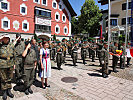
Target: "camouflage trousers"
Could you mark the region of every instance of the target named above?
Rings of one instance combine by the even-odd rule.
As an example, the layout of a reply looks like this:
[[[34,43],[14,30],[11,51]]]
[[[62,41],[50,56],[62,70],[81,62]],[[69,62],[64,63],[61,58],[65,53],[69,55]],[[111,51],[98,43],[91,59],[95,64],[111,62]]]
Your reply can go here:
[[[5,90],[10,89],[12,88],[11,83],[11,81],[13,77],[13,68],[4,68],[0,69],[0,82],[1,80],[0,84],[1,86],[1,90]]]
[[[23,65],[21,64],[16,64],[15,74],[16,80],[18,80],[22,78],[23,76],[23,70],[24,72]]]

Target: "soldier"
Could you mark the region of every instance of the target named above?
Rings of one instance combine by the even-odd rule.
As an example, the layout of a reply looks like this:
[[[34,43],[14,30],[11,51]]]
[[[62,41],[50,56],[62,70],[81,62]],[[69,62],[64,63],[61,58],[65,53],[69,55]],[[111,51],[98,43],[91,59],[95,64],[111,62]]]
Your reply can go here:
[[[101,56],[101,52],[100,52],[103,48],[103,40],[101,40],[100,43],[96,44],[98,45],[98,49],[97,53],[98,51],[98,56],[100,64],[100,66],[102,66],[101,61],[102,60]]]
[[[116,42],[114,43],[113,54],[113,63],[112,68],[113,66],[113,72],[116,72],[114,73],[118,72],[116,69],[117,63],[118,65],[119,57],[120,56],[117,56],[116,50],[118,50],[118,43]]]
[[[95,48],[96,50],[95,42],[93,40],[92,43],[90,47],[91,49],[92,61],[92,62],[96,62],[94,61],[95,57]]]
[[[83,61],[83,64],[87,64],[85,61],[85,59],[87,55],[86,53],[88,53],[86,51],[89,46],[87,43],[87,40],[83,40],[83,43],[81,49],[81,57]],[[85,53],[85,54],[84,55],[84,53]]]
[[[102,70],[102,74],[103,78],[107,78],[108,76],[108,53],[107,48],[108,46],[106,42],[104,44],[104,49],[103,47],[101,51],[100,49],[101,57],[101,62]]]
[[[120,68],[123,69],[125,68],[125,54],[126,56],[125,52],[126,54],[125,49],[125,43],[122,43],[122,46],[119,48],[123,51],[121,56],[120,57]]]
[[[10,38],[10,36],[8,34],[6,35],[2,38],[2,44],[0,48],[0,77],[1,81],[0,86],[1,84],[1,89],[3,92],[3,100],[6,100],[7,99],[7,95],[12,98],[15,96],[11,93],[11,88],[12,88],[11,84],[11,80],[13,76],[13,65],[15,69],[15,58],[14,51],[14,47],[16,43],[16,42],[20,37],[17,38],[13,43],[9,44]]]
[[[56,58],[57,62],[57,66],[59,70],[61,70],[62,58],[62,53],[63,49],[62,51],[63,48],[60,41],[55,42],[57,43],[56,49],[57,51],[57,60]]]
[[[18,85],[22,84],[22,79],[21,81],[23,74],[23,69],[22,58],[22,54],[24,51],[25,46],[24,42],[21,41],[21,34],[16,34],[16,38],[20,37],[20,38],[17,42],[15,46],[15,50],[16,60],[16,66],[15,70],[16,82],[17,86]]]
[[[62,44],[61,44],[63,47],[63,63],[65,63],[66,51],[66,39],[64,37],[62,40]]]
[[[35,69],[37,65],[37,59],[35,50],[32,48],[31,47],[30,41],[29,43],[28,40],[25,44],[26,46],[24,51],[22,55],[23,56],[23,60],[24,66],[23,65],[24,69],[24,75],[23,73],[24,84],[24,90],[26,95],[29,95],[30,92],[32,95],[33,91],[31,90],[31,86],[33,83],[34,79]]]

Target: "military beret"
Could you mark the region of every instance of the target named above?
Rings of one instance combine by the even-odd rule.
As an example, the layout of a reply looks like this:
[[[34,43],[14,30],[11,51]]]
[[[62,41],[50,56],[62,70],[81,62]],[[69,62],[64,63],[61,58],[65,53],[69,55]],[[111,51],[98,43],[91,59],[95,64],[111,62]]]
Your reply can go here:
[[[64,40],[65,40],[65,38],[61,39]]]
[[[20,37],[19,36],[21,37],[21,34],[19,32],[18,34],[17,32],[16,37]]]
[[[88,40],[83,40],[84,42]]]
[[[60,41],[56,41],[56,43],[62,43]]]
[[[29,41],[27,41],[26,40],[25,45],[27,45],[32,42]]]
[[[106,41],[102,44],[108,44]]]
[[[43,40],[39,40],[38,43],[41,43],[42,41]]]
[[[24,41],[24,38],[22,38],[21,41]]]

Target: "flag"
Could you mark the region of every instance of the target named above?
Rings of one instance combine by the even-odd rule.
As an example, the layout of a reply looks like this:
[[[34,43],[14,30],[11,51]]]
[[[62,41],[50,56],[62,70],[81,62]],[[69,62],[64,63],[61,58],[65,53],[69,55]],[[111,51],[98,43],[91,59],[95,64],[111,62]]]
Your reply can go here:
[[[108,53],[111,55],[121,56],[123,52],[122,50],[116,50],[116,53],[118,54],[114,54],[111,52]]]
[[[127,57],[133,57],[133,49],[126,49],[127,55]]]

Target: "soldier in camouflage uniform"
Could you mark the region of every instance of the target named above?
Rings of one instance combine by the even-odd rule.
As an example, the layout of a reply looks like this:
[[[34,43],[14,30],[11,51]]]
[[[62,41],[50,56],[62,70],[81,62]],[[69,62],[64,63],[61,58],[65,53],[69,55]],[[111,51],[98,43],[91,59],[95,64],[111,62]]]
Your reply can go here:
[[[57,43],[56,49],[57,51],[57,60],[56,58],[57,62],[57,66],[59,70],[61,70],[62,58],[63,60],[62,55],[62,53],[63,49],[62,51],[63,48],[60,41],[55,42]]]
[[[101,54],[100,55],[102,70],[102,74],[103,78],[107,78],[108,76],[108,58],[109,52],[108,54],[107,48],[108,46],[106,42],[104,44],[104,49],[103,47],[100,51]]]
[[[96,44],[98,45],[98,49],[97,53],[98,51],[98,56],[100,64],[100,66],[102,66],[101,61],[102,59],[100,50],[101,51],[103,48],[103,40],[101,40],[100,43]]]
[[[87,50],[89,49],[87,49],[89,46],[87,42],[87,40],[84,40],[82,45],[81,48],[81,57],[83,61],[83,64],[87,64],[85,61],[87,54]],[[84,51],[86,54],[84,56]]]
[[[63,47],[63,63],[65,63],[66,51],[66,41],[64,37],[62,40],[62,44],[61,44]]]
[[[25,46],[24,42],[21,41],[21,38],[17,41],[17,42],[15,46],[15,50],[16,60],[16,67],[15,71],[16,81],[17,85],[19,85],[23,82],[21,81],[23,74],[23,69],[22,58],[22,54],[24,51]],[[21,34],[16,34],[16,38],[18,38],[20,36],[21,37]]]
[[[92,43],[90,47],[91,51],[92,58],[92,62],[96,62],[94,61],[95,57],[95,51],[96,47],[94,41],[92,41]]]
[[[32,48],[31,49],[31,44],[28,42],[25,43],[26,47],[22,55],[23,56],[23,60],[24,66],[23,65],[24,69],[23,79],[24,81],[24,90],[26,95],[29,95],[30,92],[32,95],[33,91],[31,89],[31,85],[33,84],[34,78],[35,70],[37,63],[37,59],[35,50]]]
[[[125,68],[125,54],[126,56],[125,52],[126,54],[125,49],[125,43],[122,43],[122,46],[119,48],[123,51],[121,56],[120,57],[120,68],[123,69]]]
[[[10,38],[8,35],[5,35],[5,37],[3,37],[2,42],[2,44],[0,48],[0,77],[1,81],[0,86],[1,84],[1,91],[2,89],[4,93],[3,94],[3,100],[6,100],[7,99],[7,95],[12,98],[15,96],[11,93],[11,88],[12,88],[11,84],[11,80],[13,77],[13,65],[15,68],[14,64],[15,66],[15,62],[14,47],[15,45],[17,40],[20,38],[18,37],[13,43],[9,44]]]
[[[117,49],[118,51],[118,43],[116,42],[114,43],[113,54],[113,63],[112,68],[113,66],[113,72],[116,72],[114,73],[118,72],[116,69],[119,59],[119,56],[115,55],[117,54],[116,51]]]

